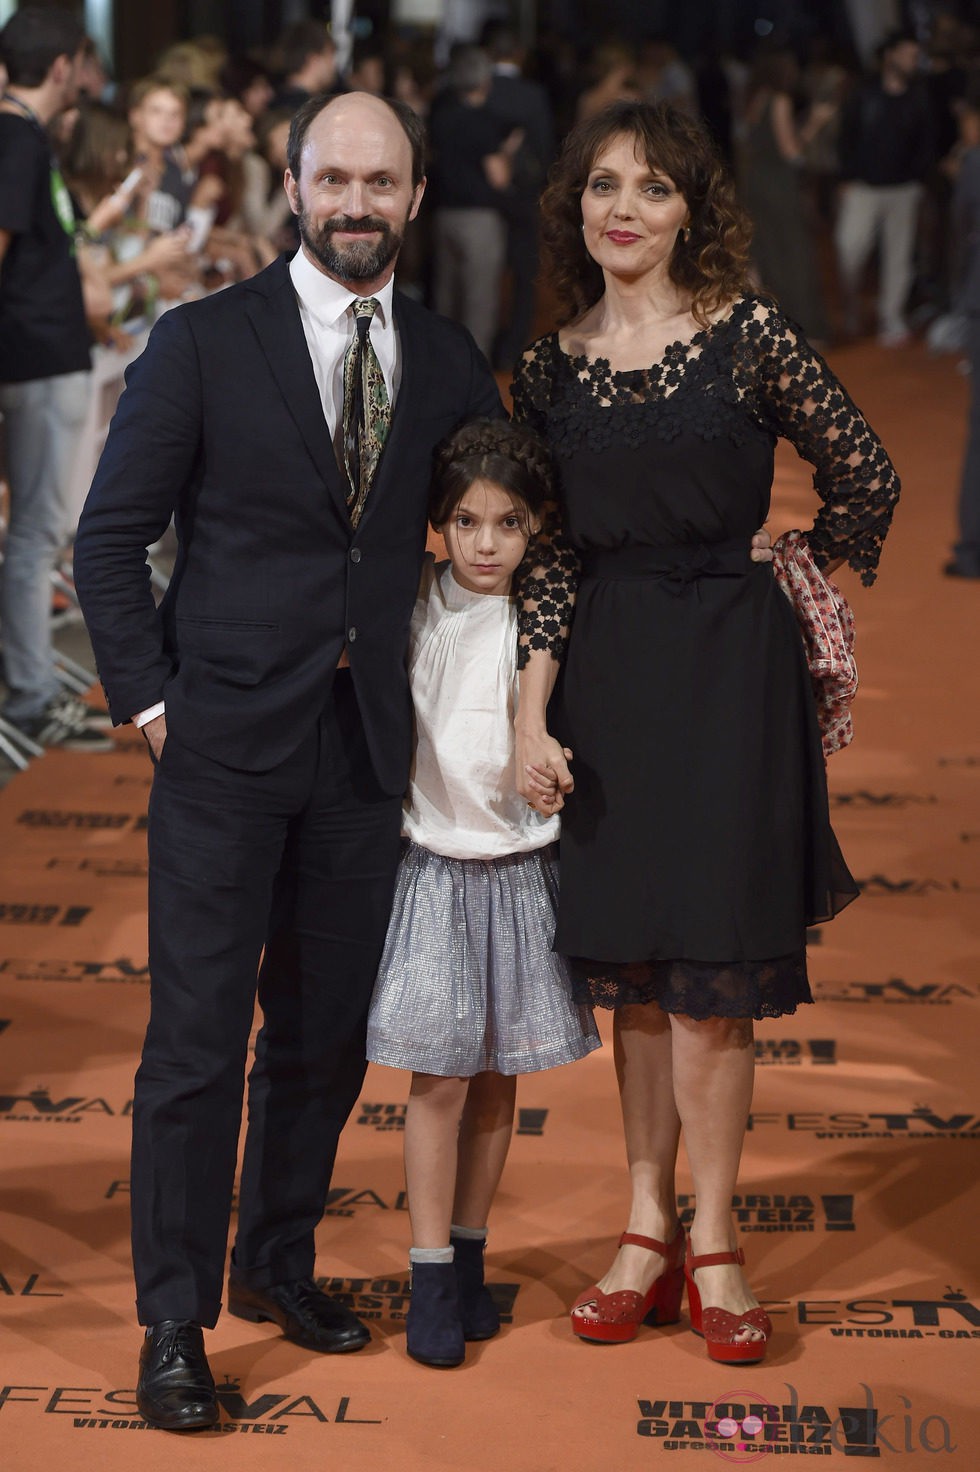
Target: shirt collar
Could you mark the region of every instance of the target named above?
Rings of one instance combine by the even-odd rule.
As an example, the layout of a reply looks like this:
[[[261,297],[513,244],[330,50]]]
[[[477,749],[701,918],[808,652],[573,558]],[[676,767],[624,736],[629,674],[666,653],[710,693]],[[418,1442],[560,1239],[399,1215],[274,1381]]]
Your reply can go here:
[[[314,266],[301,247],[290,261],[289,270],[293,285],[300,300],[311,315],[324,325],[338,325],[360,294],[339,283]],[[376,317],[383,330],[392,323],[393,276],[382,288],[372,294],[379,304]]]

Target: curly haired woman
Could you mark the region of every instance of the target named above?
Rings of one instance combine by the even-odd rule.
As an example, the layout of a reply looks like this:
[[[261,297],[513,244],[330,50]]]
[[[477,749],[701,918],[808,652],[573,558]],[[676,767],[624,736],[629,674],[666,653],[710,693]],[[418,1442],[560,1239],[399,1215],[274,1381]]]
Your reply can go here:
[[[764,1358],[772,1326],[744,1277],[730,1212],[754,1081],[753,1019],[783,1016],[810,999],[805,952],[806,926],[829,919],[857,894],[829,823],[824,763],[805,657],[794,614],[767,567],[751,559],[748,539],[769,513],[775,439],[785,436],[812,465],[822,506],[807,540],[823,572],[847,561],[870,585],[899,488],[883,448],[827,366],[773,302],[746,289],[747,227],[704,126],[669,106],[620,103],[571,131],[541,204],[562,326],[527,349],[513,385],[515,416],[545,437],[555,455],[562,528],[524,606],[517,765],[527,799],[550,774],[565,794],[557,949],[571,959],[580,999],[615,1009],[615,1050],[633,1195],[627,1231],[611,1268],[572,1307],[572,1328],[585,1341],[632,1340],[640,1322],[676,1322],[686,1268],[692,1322],[713,1359],[751,1364]],[[682,1128],[697,1200],[688,1243],[678,1220],[673,1176]],[[557,741],[545,721],[574,598],[577,602],[555,708]],[[574,791],[562,747],[573,751]]]

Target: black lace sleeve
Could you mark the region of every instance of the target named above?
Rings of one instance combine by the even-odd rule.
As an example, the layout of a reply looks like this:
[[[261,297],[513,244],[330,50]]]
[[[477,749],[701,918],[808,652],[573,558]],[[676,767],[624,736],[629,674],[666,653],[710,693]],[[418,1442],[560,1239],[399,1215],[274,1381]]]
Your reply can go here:
[[[580,568],[579,560],[562,533],[560,505],[556,502],[548,506],[541,531],[530,541],[526,555],[514,578],[518,617],[518,669],[524,668],[532,650],[546,650],[559,662],[563,656],[571,623]],[[511,388],[514,420],[536,431],[547,444],[549,438],[546,408],[550,387],[549,367],[553,369],[554,365],[547,352],[548,339],[542,339],[527,350],[518,366]]]
[[[799,328],[770,304],[759,300],[746,321],[748,352],[743,368],[755,377],[755,384],[745,383],[742,390],[757,403],[761,416],[778,435],[788,439],[802,457],[815,467],[814,486],[823,503],[807,539],[818,565],[845,559],[868,587],[874,582],[883,541],[889,527],[901,485],[883,446],[826,363],[810,346]]]

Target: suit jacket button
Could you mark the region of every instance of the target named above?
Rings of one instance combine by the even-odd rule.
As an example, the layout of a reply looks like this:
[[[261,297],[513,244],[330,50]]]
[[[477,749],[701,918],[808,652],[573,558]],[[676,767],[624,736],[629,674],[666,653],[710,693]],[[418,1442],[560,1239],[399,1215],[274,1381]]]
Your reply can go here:
[[[357,634],[356,627],[353,626],[349,628],[347,636],[348,643],[352,643],[356,640]]]
[[[350,560],[355,564],[360,562],[361,558],[361,550],[355,546],[350,552]]]

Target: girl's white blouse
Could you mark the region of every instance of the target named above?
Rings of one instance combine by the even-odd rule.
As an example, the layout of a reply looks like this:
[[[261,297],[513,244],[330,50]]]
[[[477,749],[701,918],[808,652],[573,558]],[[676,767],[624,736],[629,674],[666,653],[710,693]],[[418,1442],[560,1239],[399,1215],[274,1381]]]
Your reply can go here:
[[[411,624],[408,665],[415,716],[415,748],[410,784],[404,805],[403,833],[416,843],[440,855],[461,859],[491,859],[541,848],[558,838],[559,817],[545,818],[530,808],[515,786],[513,721],[517,700],[517,645],[516,610],[511,597],[470,592],[456,582],[449,562],[436,565],[430,554],[426,558]]]

